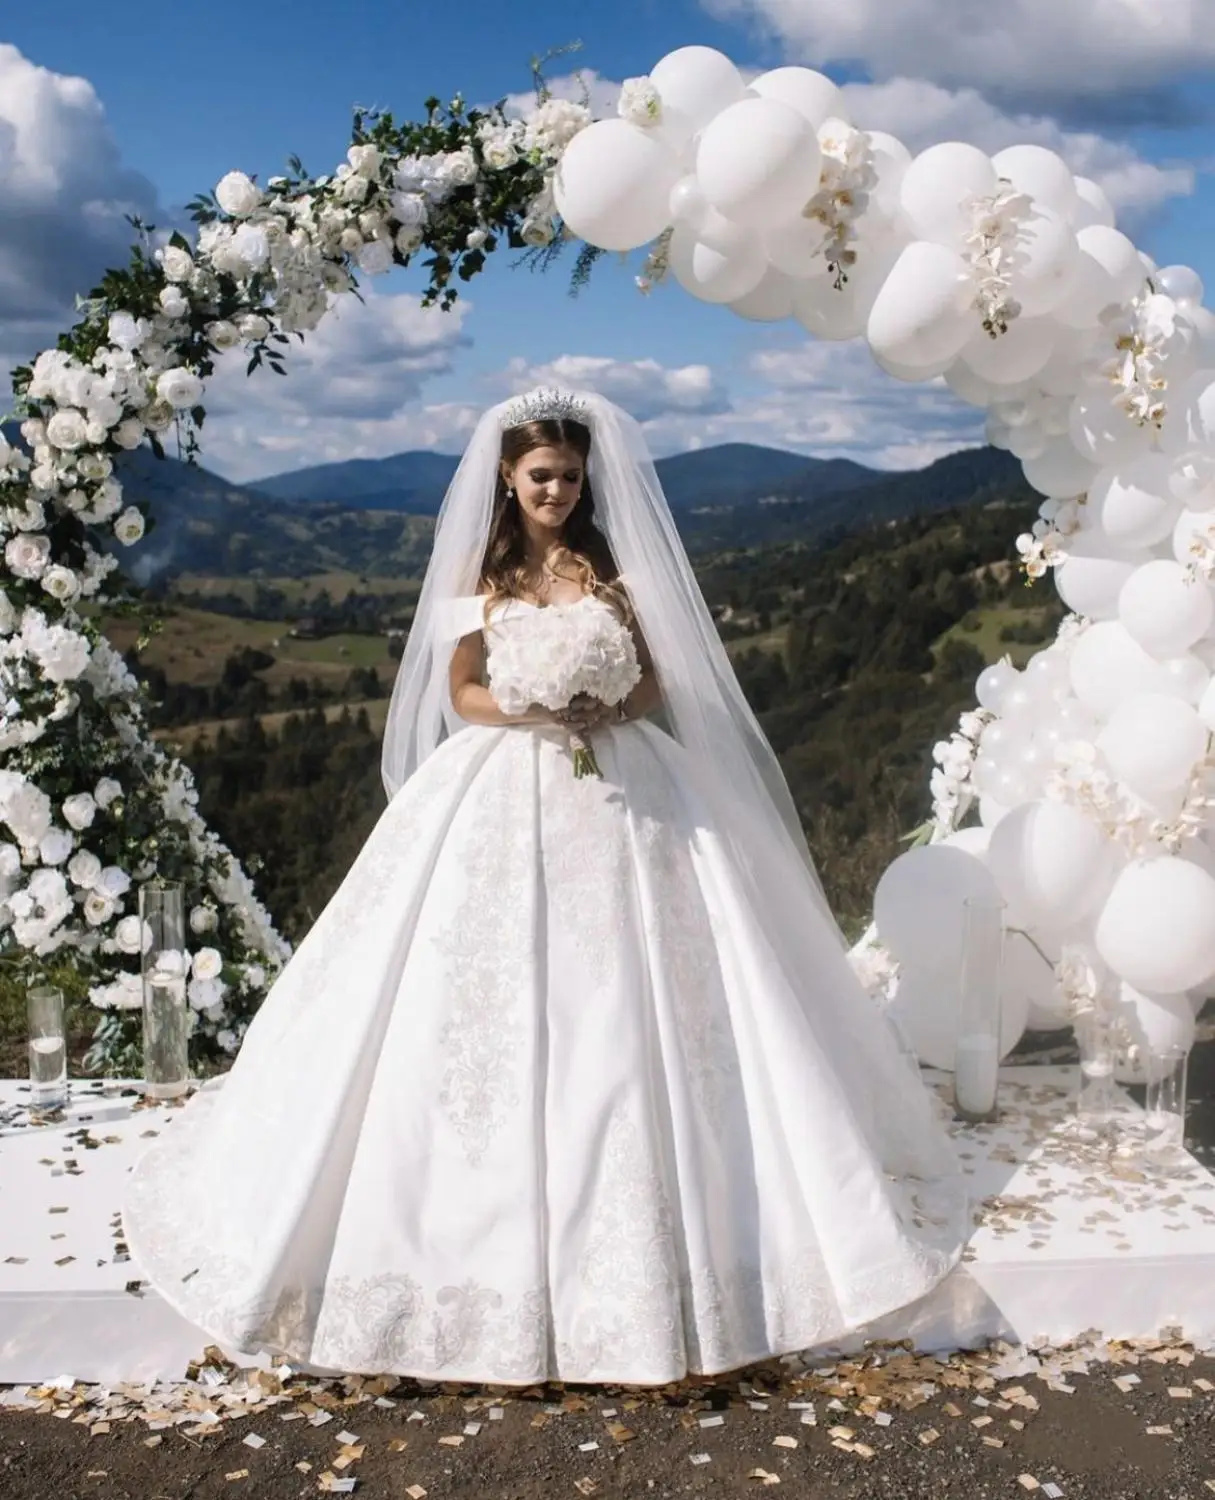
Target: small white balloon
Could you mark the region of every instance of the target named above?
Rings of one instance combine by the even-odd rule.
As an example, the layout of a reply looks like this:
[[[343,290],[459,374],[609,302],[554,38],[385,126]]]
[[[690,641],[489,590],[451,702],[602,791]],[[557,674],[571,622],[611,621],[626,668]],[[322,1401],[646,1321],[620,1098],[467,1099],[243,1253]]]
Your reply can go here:
[[[1075,613],[1093,621],[1110,620],[1117,618],[1122,588],[1139,565],[1127,555],[1114,555],[1103,543],[1096,543],[1084,533],[1067,541],[1068,554],[1065,560],[1054,569],[1054,581],[1061,600]]]
[[[1157,289],[1179,303],[1193,302],[1201,304],[1204,297],[1204,284],[1198,273],[1189,266],[1181,265],[1169,265],[1158,270],[1152,277]]]
[[[745,296],[759,285],[767,268],[762,244],[753,232],[711,210],[709,218],[699,232],[684,224],[675,225],[670,239],[669,260],[671,272],[683,288],[701,300],[713,303],[730,303]]]
[[[1019,679],[1019,671],[1008,661],[1002,660],[986,668],[979,676],[976,683],[976,696],[981,707],[996,713],[1000,712],[1006,695]]]
[[[744,296],[729,303],[730,310],[748,320],[764,322],[775,322],[791,317],[794,309],[795,287],[790,278],[774,267],[769,267],[756,287]]]
[[[684,223],[694,230],[700,230],[710,217],[710,207],[695,173],[689,173],[678,179],[671,191],[669,199],[669,208],[672,223]]]
[[[918,240],[904,247],[877,295],[867,320],[867,338],[874,353],[902,366],[926,366],[942,361],[942,369],[955,358],[969,338],[972,321],[969,306],[974,290],[973,275],[959,254],[943,245]]]
[[[901,206],[917,236],[959,249],[972,227],[972,212],[964,205],[970,197],[989,197],[995,192],[998,174],[989,157],[976,147],[962,142],[945,142],[928,148],[915,157],[904,173],[900,187]]]
[[[1099,466],[1081,455],[1070,440],[1059,438],[1051,441],[1039,457],[1024,460],[1023,467],[1026,478],[1032,487],[1047,497],[1067,499],[1086,493],[1095,479]]]
[[[1078,209],[1078,196],[1071,170],[1058,154],[1038,145],[1024,144],[1006,148],[992,157],[992,164],[999,176],[1008,179],[1017,190],[1064,219],[1069,219]]]
[[[1068,431],[1073,445],[1084,458],[1102,467],[1130,463],[1147,451],[1152,439],[1152,430],[1135,422],[1116,402],[1112,391],[1107,387],[1090,387],[1078,392],[1073,399],[1069,413]]]
[[[758,229],[786,222],[817,193],[821,175],[822,153],[813,128],[799,111],[777,99],[745,98],[723,110],[702,130],[697,151],[697,175],[708,202],[725,216]]]
[[[1007,332],[993,337],[980,326],[969,338],[958,357],[985,381],[998,385],[1011,385],[1028,379],[1044,368],[1053,353],[1059,324],[1046,317],[1018,317],[1009,326]]]
[[[1149,994],[1178,994],[1200,983],[1215,970],[1215,878],[1191,861],[1168,855],[1131,861],[1117,878],[1098,920],[1095,938],[1097,950],[1113,971],[1133,987]]]
[[[1170,534],[1176,521],[1179,506],[1169,486],[1170,464],[1162,455],[1148,453],[1127,464],[1114,466],[1101,471],[1089,492],[1089,501],[1100,520],[1103,531],[1115,548],[1130,550],[1152,546]]]
[[[1151,693],[1133,696],[1114,709],[1096,741],[1117,778],[1142,797],[1153,798],[1185,786],[1206,749],[1208,732],[1194,707],[1177,697]]]
[[[603,119],[581,131],[569,142],[558,166],[553,185],[555,204],[569,230],[590,244],[606,250],[624,251],[636,248],[655,238],[670,222],[670,194],[680,175],[679,164],[670,149],[658,137],[621,119]]]
[[[1173,529],[1172,542],[1174,556],[1178,563],[1186,567],[1199,562],[1215,550],[1215,515],[1210,511],[1194,511],[1186,509],[1180,512]]]
[[[1079,253],[1068,294],[1057,306],[1056,315],[1063,323],[1076,328],[1092,327],[1106,307],[1122,304],[1139,293],[1144,284],[1146,273],[1134,243],[1119,231],[1101,224],[1093,224],[1077,231]]]
[[[1128,633],[1147,651],[1158,658],[1181,655],[1206,634],[1215,620],[1215,604],[1210,587],[1203,578],[1191,579],[1182,565],[1173,559],[1154,559],[1136,569],[1123,586],[1119,600],[1119,616]]]
[[[765,252],[772,265],[788,275],[800,279],[825,275],[828,268],[823,254],[828,238],[827,226],[818,220],[806,218],[800,215],[770,229],[764,235]]]
[[[1182,380],[1176,391],[1170,389],[1165,418],[1159,436],[1160,445],[1165,452],[1180,458],[1196,452],[1204,457],[1215,452],[1215,369],[1202,369]]]
[[[1196,452],[1190,452],[1174,459],[1169,470],[1169,490],[1173,497],[1192,512],[1201,512],[1215,509],[1215,455]]]
[[[1077,231],[1091,224],[1100,224],[1111,228],[1115,227],[1115,212],[1105,191],[1095,182],[1085,176],[1075,176],[1074,183],[1078,202],[1072,217],[1073,228]]]
[[[871,309],[896,258],[879,251],[861,258],[848,272],[848,279],[841,289],[836,287],[832,276],[812,277],[801,282],[795,305],[795,315],[808,332],[820,338],[833,341],[850,340],[864,332]]]
[[[1198,707],[1212,678],[1210,670],[1200,657],[1191,652],[1170,658],[1161,662],[1167,695],[1176,697],[1193,707]]]

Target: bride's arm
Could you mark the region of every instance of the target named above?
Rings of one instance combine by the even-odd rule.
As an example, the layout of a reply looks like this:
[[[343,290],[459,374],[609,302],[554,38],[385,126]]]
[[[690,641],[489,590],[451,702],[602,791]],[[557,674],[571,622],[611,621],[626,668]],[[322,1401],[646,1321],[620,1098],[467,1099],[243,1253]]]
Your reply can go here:
[[[557,718],[552,711],[535,704],[521,714],[506,714],[499,708],[488,689],[482,682],[484,663],[484,641],[480,631],[461,637],[455,648],[450,664],[449,679],[451,701],[455,712],[470,723],[487,726],[555,723]]]
[[[639,625],[634,621],[631,628],[636,645],[638,660],[642,670],[641,680],[624,701],[625,716],[629,718],[642,717],[660,706],[662,698],[650,651]]]

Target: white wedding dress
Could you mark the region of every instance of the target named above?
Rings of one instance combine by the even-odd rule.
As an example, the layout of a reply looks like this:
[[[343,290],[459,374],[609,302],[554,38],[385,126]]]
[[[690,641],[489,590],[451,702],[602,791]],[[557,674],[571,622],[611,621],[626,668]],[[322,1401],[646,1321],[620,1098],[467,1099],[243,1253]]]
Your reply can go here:
[[[564,733],[554,728],[467,726],[442,743],[393,798],[340,887],[266,998],[229,1073],[198,1091],[133,1168],[124,1208],[125,1231],[137,1266],[161,1295],[210,1336],[247,1353],[268,1349],[318,1369],[514,1384],[545,1380],[660,1384],[822,1344],[926,1294],[959,1259],[969,1211],[956,1159],[927,1092],[853,974],[836,935],[816,910],[776,941],[714,833],[725,810],[677,742],[649,721],[599,729],[592,737],[603,776],[575,779]],[[503,629],[530,605],[517,603],[499,617]],[[558,609],[606,607],[591,598]]]

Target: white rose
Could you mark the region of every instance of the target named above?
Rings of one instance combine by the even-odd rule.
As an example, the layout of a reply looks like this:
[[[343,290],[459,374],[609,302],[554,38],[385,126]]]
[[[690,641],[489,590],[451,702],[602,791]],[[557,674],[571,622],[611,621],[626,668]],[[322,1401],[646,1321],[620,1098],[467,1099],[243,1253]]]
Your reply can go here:
[[[176,410],[187,409],[198,405],[203,393],[203,382],[195,373],[183,367],[175,367],[161,373],[157,378],[156,391],[158,398]]]
[[[230,1029],[225,1028],[218,1031],[216,1035],[216,1042],[223,1051],[230,1055],[234,1054],[238,1051],[240,1044],[240,1038]]]
[[[83,908],[86,921],[90,926],[100,926],[110,920],[115,910],[115,903],[109,895],[100,890],[90,890],[86,896]]]
[[[148,404],[141,413],[142,420],[146,428],[155,432],[162,432],[171,426],[175,417],[174,408],[166,401],[157,400]]]
[[[160,261],[166,279],[171,282],[188,282],[195,268],[192,256],[183,248],[171,245],[163,248],[160,252]]]
[[[618,114],[633,125],[644,128],[659,123],[662,116],[661,98],[657,89],[648,77],[625,79],[618,102]]]
[[[70,832],[63,829],[52,828],[42,838],[39,845],[39,852],[44,864],[50,866],[58,866],[68,859],[74,846],[74,841]]]
[[[133,545],[143,537],[145,530],[145,523],[142,514],[133,507],[129,507],[115,520],[113,529],[117,539],[125,545]]]
[[[361,271],[368,275],[382,274],[390,270],[393,264],[393,255],[390,243],[384,240],[375,240],[362,246],[356,257],[357,263]]]
[[[263,267],[270,258],[270,240],[267,228],[260,225],[246,223],[237,226],[232,236],[231,246],[243,269],[255,271]]]
[[[206,1010],[217,1004],[222,997],[223,991],[216,979],[196,979],[190,982],[187,991],[187,996],[190,1006],[197,1010]]]
[[[108,477],[112,471],[112,461],[106,454],[93,451],[87,451],[78,455],[76,462],[77,471],[82,478],[94,482],[100,481]]]
[[[68,865],[68,874],[73,883],[86,890],[93,888],[100,877],[102,868],[99,858],[90,851],[81,849],[71,859]]]
[[[264,967],[258,964],[247,964],[244,970],[244,975],[246,987],[254,991],[262,989],[266,983],[266,973]]]
[[[233,218],[245,218],[257,208],[263,200],[261,192],[247,175],[238,171],[232,171],[225,175],[215,187],[215,197],[221,209]]]
[[[68,602],[76,598],[80,592],[80,583],[75,573],[64,565],[53,565],[44,572],[41,579],[41,586],[50,596],[62,602]]]
[[[194,978],[205,981],[216,979],[222,971],[223,961],[219,951],[212,947],[205,947],[200,949],[193,955],[192,972]]]
[[[130,876],[118,866],[109,866],[102,869],[97,884],[97,889],[115,900],[119,899],[129,890],[131,883]]]
[[[53,446],[62,450],[73,451],[83,446],[87,440],[86,421],[82,413],[72,408],[67,408],[55,412],[50,418],[47,424],[47,441]]]
[[[477,229],[470,232],[466,239],[466,249],[473,251],[483,248],[487,242],[488,236],[487,232],[482,229]]]
[[[96,815],[97,807],[94,799],[87,791],[69,796],[62,805],[63,815],[69,826],[76,831],[82,831],[92,825]]]
[[[132,450],[139,446],[144,436],[144,428],[142,423],[134,418],[127,418],[121,422],[113,429],[112,436],[115,442],[123,449]]]
[[[204,905],[197,905],[190,912],[189,922],[192,932],[199,935],[214,929],[217,924],[216,914],[212,908]]]
[[[414,252],[423,244],[424,238],[423,230],[416,226],[404,226],[397,231],[395,238],[396,247],[404,254],[408,255]]]
[[[93,795],[97,804],[101,809],[106,809],[115,801],[123,795],[121,786],[114,778],[104,777],[97,782]]]
[[[186,295],[178,285],[170,284],[161,289],[158,300],[162,311],[169,319],[177,319],[185,317],[189,313],[190,304]]]
[[[352,254],[358,251],[363,246],[363,238],[358,229],[352,226],[348,226],[342,230],[339,239],[339,246],[344,252]]]
[[[390,202],[392,215],[402,227],[422,227],[428,223],[429,211],[425,199],[417,192],[397,192],[392,195]]]
[[[478,166],[474,155],[469,149],[465,148],[456,152],[448,154],[443,162],[443,172],[448,181],[458,186],[467,186],[475,183],[478,175]]]
[[[357,144],[350,147],[347,152],[347,160],[354,173],[370,178],[376,177],[380,169],[380,152],[374,144]]]
[[[242,338],[255,341],[265,338],[270,329],[269,320],[259,314],[247,314],[239,320],[238,327]]]
[[[121,951],[130,954],[138,954],[150,947],[152,933],[137,915],[128,915],[119,921],[115,930],[115,939]]]
[[[553,241],[555,232],[552,221],[546,218],[529,218],[524,221],[520,231],[521,237],[526,245],[534,247],[541,247],[549,245]]]
[[[114,478],[106,478],[98,488],[94,495],[92,511],[93,517],[101,522],[108,519],[119,511],[122,505],[122,487]]]
[[[218,320],[206,326],[206,335],[217,349],[225,350],[235,347],[241,341],[241,336],[236,326],[232,322],[225,320]]]
[[[362,202],[366,197],[370,187],[370,182],[366,176],[356,172],[345,178],[341,184],[340,195],[343,202],[354,203]]]
[[[486,165],[494,170],[503,170],[515,164],[519,154],[515,144],[507,135],[486,141],[483,145],[482,154]]]
[[[8,565],[17,577],[28,579],[38,579],[46,569],[51,549],[50,539],[46,536],[23,533],[10,538],[5,547],[5,558]]]
[[[111,344],[127,352],[134,351],[147,336],[150,329],[146,320],[136,318],[127,311],[119,311],[111,315],[107,327],[107,337]]]

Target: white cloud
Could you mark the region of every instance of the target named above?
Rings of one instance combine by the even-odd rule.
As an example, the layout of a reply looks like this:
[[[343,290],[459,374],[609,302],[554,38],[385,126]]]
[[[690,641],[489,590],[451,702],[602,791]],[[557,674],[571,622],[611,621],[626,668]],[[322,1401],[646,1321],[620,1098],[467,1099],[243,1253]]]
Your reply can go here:
[[[501,379],[511,393],[524,391],[538,385],[554,385],[593,390],[617,403],[643,424],[663,415],[706,416],[728,410],[729,403],[724,387],[710,366],[702,364],[668,367],[651,358],[628,361],[596,356],[565,355],[545,364],[530,364],[521,359],[512,360]]]
[[[858,64],[878,80],[904,74],[948,84],[971,84],[988,92],[1024,97],[1133,94],[1198,71],[1215,61],[1215,17],[1209,0],[1006,0],[994,5],[975,0],[741,0],[704,0],[705,8],[721,18],[751,17],[780,39],[790,60],[819,68],[833,64]]]
[[[58,74],[33,64],[13,45],[0,43],[0,364],[22,363],[53,339],[71,317],[75,294],[88,291],[107,266],[126,263],[134,232],[123,215],[131,214],[159,223],[156,190],[146,178],[124,166],[94,89],[86,79]]]
[[[1168,198],[1192,194],[1197,176],[1192,165],[1159,166],[1143,159],[1128,145],[1090,131],[1067,130],[1049,116],[1027,112],[1007,112],[994,105],[973,88],[948,89],[920,79],[899,77],[877,84],[848,84],[843,87],[855,123],[862,128],[885,131],[898,137],[913,153],[947,140],[962,140],[993,154],[1010,145],[1030,142],[1058,152],[1075,172],[1098,181],[1116,207],[1131,217],[1157,207]]]
[[[342,297],[316,330],[288,347],[286,380],[264,370],[245,376],[246,356],[235,350],[220,361],[207,391],[206,463],[236,481],[309,464],[356,457],[379,457],[413,448],[449,448],[460,445],[475,421],[475,409],[462,405],[419,408],[417,402],[431,379],[451,373],[458,351],[469,343],[463,326],[473,304],[463,297],[450,312],[422,307],[418,296],[377,292],[365,285],[363,304],[350,294]]]

